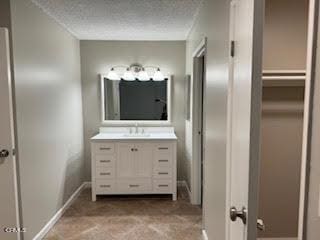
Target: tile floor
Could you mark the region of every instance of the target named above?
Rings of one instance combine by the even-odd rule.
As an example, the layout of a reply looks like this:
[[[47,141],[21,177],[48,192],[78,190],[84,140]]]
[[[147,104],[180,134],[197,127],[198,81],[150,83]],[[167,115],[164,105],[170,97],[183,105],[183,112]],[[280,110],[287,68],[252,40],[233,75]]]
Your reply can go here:
[[[102,196],[98,198],[96,202],[92,202],[90,189],[84,190],[62,217],[45,237],[44,240],[143,240],[202,240],[201,232],[202,212],[198,206],[194,206],[189,203],[187,191],[183,188],[178,188],[178,201],[175,202],[171,200],[170,196],[136,196],[126,197]]]

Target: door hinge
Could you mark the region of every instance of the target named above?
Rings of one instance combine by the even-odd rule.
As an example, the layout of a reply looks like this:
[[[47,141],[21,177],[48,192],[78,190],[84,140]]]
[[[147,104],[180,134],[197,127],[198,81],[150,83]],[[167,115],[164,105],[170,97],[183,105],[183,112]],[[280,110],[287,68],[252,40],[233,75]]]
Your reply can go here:
[[[234,57],[235,55],[235,41],[232,40],[230,46],[230,53],[231,57]]]

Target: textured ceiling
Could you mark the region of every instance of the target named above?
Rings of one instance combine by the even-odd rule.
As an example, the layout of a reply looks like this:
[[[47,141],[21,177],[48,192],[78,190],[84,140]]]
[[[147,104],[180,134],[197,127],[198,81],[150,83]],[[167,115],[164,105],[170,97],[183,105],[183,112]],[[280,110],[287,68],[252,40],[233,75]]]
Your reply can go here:
[[[31,0],[46,13],[53,18],[75,36],[80,39],[101,40],[185,40],[201,5],[202,0]]]

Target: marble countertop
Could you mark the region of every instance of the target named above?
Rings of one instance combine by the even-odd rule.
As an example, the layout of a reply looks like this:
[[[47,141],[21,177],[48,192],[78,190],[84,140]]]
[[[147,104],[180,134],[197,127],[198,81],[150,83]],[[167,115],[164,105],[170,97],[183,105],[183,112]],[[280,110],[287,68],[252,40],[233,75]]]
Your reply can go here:
[[[177,140],[175,133],[170,132],[168,133],[149,133],[141,134],[143,133],[138,134],[122,133],[100,133],[91,138],[91,140]]]

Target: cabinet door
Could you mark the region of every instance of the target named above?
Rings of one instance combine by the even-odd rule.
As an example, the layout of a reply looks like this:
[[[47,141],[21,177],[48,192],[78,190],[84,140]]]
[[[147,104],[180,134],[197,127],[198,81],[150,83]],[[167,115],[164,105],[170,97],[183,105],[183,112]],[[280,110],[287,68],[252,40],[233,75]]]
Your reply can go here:
[[[151,144],[146,143],[143,143],[139,144],[135,144],[135,176],[138,177],[148,177],[148,178],[152,176],[152,172],[153,154],[153,149]]]
[[[134,149],[134,145],[129,143],[119,143],[118,146],[118,150],[117,169],[117,177],[122,178],[135,177],[135,166]]]

